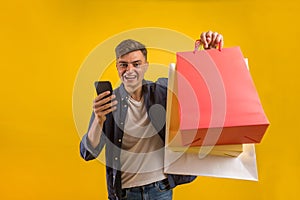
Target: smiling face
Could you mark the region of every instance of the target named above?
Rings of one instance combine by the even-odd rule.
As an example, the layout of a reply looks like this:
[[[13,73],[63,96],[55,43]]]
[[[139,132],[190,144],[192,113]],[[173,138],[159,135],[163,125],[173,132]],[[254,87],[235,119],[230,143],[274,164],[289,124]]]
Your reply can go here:
[[[124,85],[126,90],[130,93],[134,93],[136,90],[141,89],[142,83],[143,78],[144,80],[144,75],[147,70],[148,66],[148,62],[147,62],[145,57],[141,51],[137,50],[124,55],[118,58],[116,62],[118,72],[119,76],[122,81]]]

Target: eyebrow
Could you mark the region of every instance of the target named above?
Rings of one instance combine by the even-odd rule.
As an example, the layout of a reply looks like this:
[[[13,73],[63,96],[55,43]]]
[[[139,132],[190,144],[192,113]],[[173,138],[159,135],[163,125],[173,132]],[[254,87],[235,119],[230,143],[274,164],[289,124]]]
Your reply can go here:
[[[130,62],[124,61],[120,60],[122,61],[118,61],[118,63],[131,63],[142,62],[142,60],[137,60]]]

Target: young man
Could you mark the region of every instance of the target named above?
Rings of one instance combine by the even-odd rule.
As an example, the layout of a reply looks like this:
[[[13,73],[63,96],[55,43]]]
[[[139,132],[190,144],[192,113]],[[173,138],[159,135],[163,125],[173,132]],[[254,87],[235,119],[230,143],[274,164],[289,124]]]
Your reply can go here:
[[[113,95],[107,91],[97,96],[94,101],[93,106],[93,112],[88,131],[84,136],[80,144],[80,148],[81,156],[86,160],[94,159],[99,155],[105,144],[106,148],[106,171],[108,194],[108,198],[114,200],[125,199],[129,200],[134,199],[147,199],[172,200],[172,190],[175,186],[193,181],[197,177],[193,176],[164,174],[163,169],[163,164],[165,133],[165,115],[167,92],[167,79],[158,79],[156,83],[144,80],[144,75],[148,69],[147,54],[147,48],[142,44],[133,40],[124,40],[115,48],[116,56],[116,67],[122,83],[120,87],[114,90]],[[216,48],[219,43],[223,44],[223,36],[215,32],[208,31],[201,34],[201,43],[205,49]]]

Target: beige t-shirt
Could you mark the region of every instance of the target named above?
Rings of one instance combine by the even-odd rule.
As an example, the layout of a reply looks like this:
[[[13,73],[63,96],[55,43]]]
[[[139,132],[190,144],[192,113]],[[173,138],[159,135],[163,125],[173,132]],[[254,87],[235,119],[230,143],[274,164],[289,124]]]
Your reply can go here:
[[[139,102],[129,97],[128,110],[125,123],[121,154],[122,188],[127,188],[145,185],[157,181],[167,178],[163,172],[164,152],[164,144],[157,132],[148,118],[146,108],[144,104],[144,100],[142,98]]]

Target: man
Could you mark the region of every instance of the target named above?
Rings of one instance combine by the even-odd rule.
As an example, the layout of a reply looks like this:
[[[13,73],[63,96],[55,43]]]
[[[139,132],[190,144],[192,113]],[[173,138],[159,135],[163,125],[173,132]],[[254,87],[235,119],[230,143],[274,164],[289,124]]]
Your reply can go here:
[[[81,156],[86,160],[95,159],[99,154],[105,145],[107,187],[108,189],[108,198],[116,200],[121,199],[147,199],[172,200],[172,190],[175,186],[193,181],[196,177],[192,176],[164,174],[163,169],[163,164],[165,133],[165,113],[167,93],[167,79],[159,79],[156,83],[144,80],[144,75],[148,69],[147,52],[146,46],[134,40],[124,40],[115,48],[116,56],[116,67],[122,83],[111,95],[108,91],[99,94],[95,99],[93,105],[93,112],[87,134],[84,135],[80,144],[80,148]],[[209,31],[201,34],[200,42],[205,49],[216,48],[218,44],[223,45],[223,36],[215,32]]]

